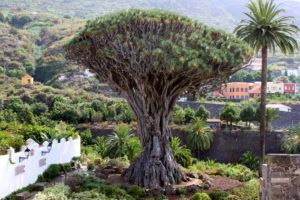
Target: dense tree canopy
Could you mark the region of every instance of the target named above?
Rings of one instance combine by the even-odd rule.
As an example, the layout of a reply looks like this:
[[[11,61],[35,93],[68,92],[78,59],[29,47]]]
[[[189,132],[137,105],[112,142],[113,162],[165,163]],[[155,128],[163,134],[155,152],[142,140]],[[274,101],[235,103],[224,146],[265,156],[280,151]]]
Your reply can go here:
[[[252,54],[251,48],[246,44],[223,32],[211,29],[186,17],[162,10],[143,10],[133,9],[104,16],[88,23],[85,29],[65,46],[68,57],[89,68],[100,77],[115,85],[126,93],[129,104],[137,117],[138,125],[138,134],[144,150],[141,155],[126,172],[124,178],[130,182],[151,189],[169,185],[185,179],[183,174],[175,160],[170,147],[171,135],[168,125],[174,105],[181,94],[195,90],[203,92],[211,90],[248,62]]]

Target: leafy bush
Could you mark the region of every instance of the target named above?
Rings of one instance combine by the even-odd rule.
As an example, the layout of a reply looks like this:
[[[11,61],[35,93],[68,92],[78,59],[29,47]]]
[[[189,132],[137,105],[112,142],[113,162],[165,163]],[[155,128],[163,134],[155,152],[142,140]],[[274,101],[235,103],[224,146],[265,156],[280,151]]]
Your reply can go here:
[[[227,192],[219,190],[215,190],[213,191],[209,194],[209,195],[211,199],[212,200],[225,200],[229,195]]]
[[[213,140],[213,134],[212,130],[205,122],[198,118],[195,121],[187,127],[188,135],[188,139],[191,149],[195,150],[199,150],[203,151],[209,149]]]
[[[213,161],[209,160],[210,161],[199,161],[188,168],[191,172],[195,173],[215,175],[219,175],[229,177],[243,182],[248,181],[252,178],[255,178],[257,175],[254,173],[248,168],[242,165],[236,164],[238,165],[231,164],[227,164],[217,163]]]
[[[259,183],[258,179],[251,179],[251,180],[247,182],[241,187],[233,189],[232,194],[237,196],[240,197],[241,200],[258,200],[259,198]]]
[[[234,195],[230,195],[224,199],[227,200],[243,200],[238,197],[239,196]]]
[[[247,151],[245,153],[244,152],[240,158],[239,162],[252,170],[258,170],[259,168],[259,158],[252,153],[253,152]]]
[[[144,189],[138,186],[134,185],[132,186],[130,186],[127,190],[128,194],[129,194],[136,199],[139,199],[147,195],[146,194],[146,193]]]
[[[176,161],[184,167],[187,167],[191,165],[192,163],[192,155],[190,149],[186,148],[185,146],[181,146],[181,142],[179,138],[177,137],[173,137],[171,141],[170,146],[173,152],[174,158],[175,156]]]
[[[103,136],[99,137],[100,136],[96,137],[93,141],[93,146],[95,150],[102,158],[106,157],[106,156],[108,152],[109,147],[108,140],[106,137]]]
[[[137,158],[140,154],[142,150],[142,148],[139,138],[134,136],[135,137],[130,138],[128,141],[126,149],[126,154],[128,158],[131,162]]]
[[[82,130],[79,134],[81,139],[82,146],[83,144],[84,146],[93,144],[93,140],[91,131],[89,130],[91,129],[87,129],[83,131]]]
[[[69,187],[62,184],[58,184],[51,187],[45,188],[44,191],[37,193],[33,199],[34,200],[68,200],[68,196],[70,192],[70,191]]]
[[[72,193],[71,198],[73,200],[93,200],[98,199],[105,200],[109,200],[112,198],[109,198],[105,195],[100,193],[96,190],[95,189],[93,190],[85,191],[77,193]]]
[[[282,149],[287,153],[295,154],[299,154],[300,152],[300,125],[296,125],[296,126],[291,128],[288,130],[288,134],[283,137],[282,142]]]
[[[195,111],[190,107],[184,109],[185,115],[185,123],[189,123],[193,121],[195,119],[196,115]]]
[[[195,114],[196,117],[202,119],[204,121],[206,121],[210,115],[210,112],[202,105],[198,107]]]
[[[177,105],[174,108],[174,110],[172,118],[173,122],[177,124],[182,124],[185,120],[185,113],[183,109]]]
[[[31,107],[33,114],[37,115],[38,116],[39,116],[44,113],[48,112],[49,108],[48,107],[45,103],[35,103],[31,105]]]
[[[211,200],[211,199],[208,194],[200,192],[198,192],[192,196],[190,200]]]
[[[0,131],[0,155],[6,154],[8,149],[11,147],[15,149],[17,151],[19,151],[21,147],[24,143],[22,135],[12,134],[6,131],[1,131],[1,128]]]
[[[45,181],[47,182],[58,176],[59,176],[60,173],[62,169],[61,165],[55,164],[53,164],[49,166],[43,173],[43,174],[38,177],[38,181]]]
[[[133,136],[133,134],[129,133],[130,130],[128,125],[126,124],[118,124],[115,128],[114,134],[110,136],[109,137],[109,146],[110,144],[109,156],[113,158],[125,156],[126,155],[126,151],[128,147],[128,143]]]

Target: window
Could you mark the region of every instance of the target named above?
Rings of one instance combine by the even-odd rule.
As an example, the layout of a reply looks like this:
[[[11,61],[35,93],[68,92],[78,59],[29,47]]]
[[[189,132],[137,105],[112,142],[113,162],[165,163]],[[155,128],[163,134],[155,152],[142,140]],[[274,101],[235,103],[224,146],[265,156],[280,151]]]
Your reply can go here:
[[[245,92],[248,92],[248,88],[245,88]]]
[[[244,88],[241,88],[241,92],[244,92]]]
[[[236,88],[236,92],[239,92],[239,88]]]

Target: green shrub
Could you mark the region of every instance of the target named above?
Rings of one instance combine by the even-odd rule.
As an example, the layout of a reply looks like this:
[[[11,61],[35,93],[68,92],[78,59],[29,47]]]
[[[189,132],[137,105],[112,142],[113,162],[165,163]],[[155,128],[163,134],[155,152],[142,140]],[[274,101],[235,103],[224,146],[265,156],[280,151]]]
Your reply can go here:
[[[62,169],[61,165],[55,164],[53,164],[49,166],[43,173],[43,174],[38,177],[38,181],[42,181],[41,182],[45,181],[47,182],[58,176],[59,176],[59,175],[62,170]]]
[[[209,160],[210,161],[199,161],[189,167],[189,170],[194,173],[215,175],[219,175],[229,177],[243,182],[248,181],[253,178],[257,177],[258,176],[254,173],[248,168],[242,165],[236,164],[238,165],[231,164],[227,164],[217,163],[213,161]]]
[[[177,124],[182,124],[185,120],[185,113],[183,109],[177,105],[174,108],[174,110],[172,118],[173,122]]]
[[[253,179],[249,181],[245,183],[244,183],[243,187],[238,187],[240,188],[233,189],[232,194],[237,196],[240,197],[241,200],[258,200],[259,198],[259,180],[257,179]]]
[[[129,167],[130,163],[127,157],[127,156],[123,157],[122,157],[111,159],[107,162],[107,165],[112,166],[119,168],[124,169]]]
[[[181,146],[181,142],[179,138],[177,137],[173,137],[171,141],[170,146],[173,152],[174,158],[175,156],[176,161],[184,167],[187,167],[191,165],[192,163],[192,155],[191,150],[185,147],[186,146]]]
[[[285,135],[282,140],[282,148],[286,153],[295,154],[299,154],[300,152],[300,125],[296,125],[288,130],[288,134]]]
[[[187,193],[187,190],[184,188],[177,188],[179,189],[175,189],[177,190],[175,191],[177,195],[183,195]]]
[[[82,145],[86,146],[87,145],[92,145],[93,143],[93,139],[92,134],[90,130],[91,129],[87,129],[85,130],[80,132],[79,134],[81,138],[81,141]]]
[[[193,121],[194,119],[195,121],[196,116],[195,111],[190,107],[184,109],[185,115],[185,123],[189,123]]]
[[[33,114],[37,115],[38,116],[39,116],[44,113],[48,112],[49,108],[48,107],[45,103],[42,103],[38,102],[40,103],[35,103],[31,105],[31,107]]]
[[[235,195],[229,195],[229,196],[224,199],[226,200],[243,200],[241,198]]]
[[[58,184],[51,187],[45,188],[44,191],[37,193],[33,199],[34,200],[68,200],[68,196],[70,192],[70,191],[69,187],[62,184]]]
[[[131,186],[127,189],[127,193],[136,199],[139,199],[146,196],[146,193],[144,189],[138,186],[134,185],[135,186]]]
[[[102,136],[101,137],[97,136],[93,141],[93,146],[96,152],[103,158],[107,156],[108,151],[109,147],[108,140],[106,137]]]
[[[104,200],[111,200],[111,198],[109,198],[105,195],[100,193],[96,190],[95,189],[93,190],[85,191],[77,193],[72,193],[71,198],[73,200],[97,200],[95,199]]]
[[[188,142],[190,147],[194,150],[198,150],[202,151],[206,150],[210,148],[213,140],[213,132],[211,128],[201,119],[198,118],[187,127],[188,137]]]
[[[21,135],[13,134],[12,134],[7,131],[1,131],[0,129],[0,155],[6,154],[8,149],[11,147],[15,149],[16,152],[20,150],[22,145],[24,144],[23,137]]]
[[[190,200],[211,200],[211,199],[208,194],[200,192],[198,192],[192,196]]]
[[[239,161],[239,162],[247,167],[252,170],[258,170],[259,168],[259,158],[252,153],[253,152],[247,151],[244,153],[243,153]]]
[[[224,191],[219,190],[215,190],[210,193],[209,194],[209,195],[211,199],[212,200],[225,200],[229,195],[230,194]]]
[[[195,116],[198,118],[203,119],[201,120],[206,121],[210,115],[210,113],[202,104],[201,107],[200,105],[196,111]]]
[[[129,160],[130,161],[132,162],[134,160],[139,156],[142,150],[142,148],[139,138],[134,136],[135,137],[130,138],[128,141],[126,148],[126,154]]]

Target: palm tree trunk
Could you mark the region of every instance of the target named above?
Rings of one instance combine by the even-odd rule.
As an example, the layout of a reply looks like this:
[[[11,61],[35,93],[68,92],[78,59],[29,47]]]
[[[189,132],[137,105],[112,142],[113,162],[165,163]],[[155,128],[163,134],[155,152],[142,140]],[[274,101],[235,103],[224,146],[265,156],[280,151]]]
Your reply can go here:
[[[262,172],[261,170],[265,154],[265,142],[266,122],[266,99],[267,79],[267,61],[268,51],[267,46],[263,46],[265,47],[262,47],[262,63],[261,82],[261,96],[260,113],[261,111],[260,120],[260,173],[259,171],[261,177],[262,174]]]

